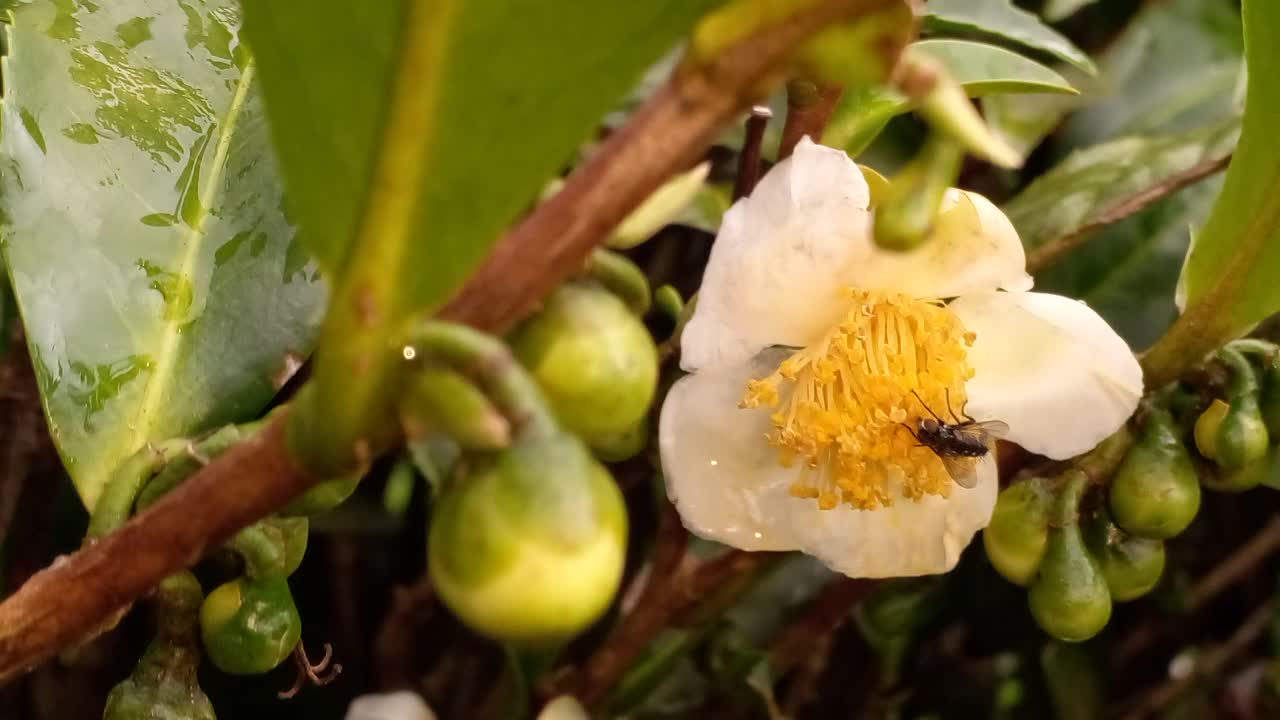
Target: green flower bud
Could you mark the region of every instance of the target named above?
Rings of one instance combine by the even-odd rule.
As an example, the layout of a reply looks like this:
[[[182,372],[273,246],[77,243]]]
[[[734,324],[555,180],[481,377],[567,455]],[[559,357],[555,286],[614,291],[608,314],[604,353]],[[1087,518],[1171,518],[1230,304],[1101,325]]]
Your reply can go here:
[[[510,337],[511,348],[522,364],[530,370],[560,422],[588,442],[605,442],[634,428],[647,413],[656,389],[658,361],[656,348],[645,327],[614,294],[587,284],[569,283],[554,292],[541,312],[521,325]]]
[[[1243,492],[1254,488],[1265,482],[1273,485],[1280,476],[1280,453],[1272,450],[1258,460],[1243,466],[1214,475],[1206,475],[1200,480],[1207,489],[1219,492]]]
[[[1242,467],[1260,459],[1265,455],[1270,442],[1268,431],[1258,404],[1258,384],[1254,369],[1246,358],[1238,351],[1229,347],[1219,351],[1219,358],[1231,372],[1227,393],[1227,408],[1224,412],[1218,400],[1196,421],[1196,440],[1201,452],[1224,468],[1231,469]]]
[[[195,633],[196,617],[202,598],[200,584],[188,570],[165,578],[158,586],[154,600],[157,611],[156,635],[129,677],[114,688],[108,696],[103,715],[104,720],[215,720],[213,706],[198,684],[197,673],[201,655]]]
[[[1269,435],[1256,399],[1253,395],[1233,400],[1230,409],[1222,420],[1216,434],[1216,461],[1223,468],[1239,468],[1261,459],[1266,453],[1269,446]]]
[[[627,460],[637,455],[647,447],[650,434],[649,424],[645,418],[631,429],[619,435],[599,438],[595,442],[591,443],[590,447],[596,457],[605,462],[617,463]]]
[[[1048,543],[1050,508],[1054,497],[1041,478],[1033,478],[1013,485],[1000,492],[989,526],[983,530],[983,540],[987,555],[994,568],[1010,582],[1025,586],[1034,578],[1042,560]]]
[[[535,432],[518,438],[510,448],[482,457],[469,473],[443,492],[434,503],[428,545],[430,577],[444,602],[466,623],[479,632],[519,646],[538,647],[560,642],[586,628],[607,609],[619,585],[625,557],[626,523],[625,505],[614,481],[577,438],[564,432],[547,436]]]
[[[1262,393],[1260,397],[1261,411],[1270,436],[1275,437],[1280,437],[1280,357],[1276,357],[1269,362],[1264,372],[1262,380]]]
[[[1086,528],[1085,539],[1087,547],[1100,567],[1113,600],[1119,602],[1133,600],[1150,592],[1160,580],[1165,564],[1165,549],[1162,541],[1130,535],[1115,525],[1105,513],[1100,513]]]
[[[271,575],[257,578],[242,577],[220,586],[207,596],[200,609],[201,635],[207,655],[219,670],[234,675],[260,674],[271,670],[288,658],[298,644],[301,634],[301,621],[284,575]]]
[[[149,646],[131,676],[114,687],[108,696],[102,720],[217,720],[213,706],[198,684],[197,673],[200,657],[198,647],[172,642],[168,638],[158,637]]]
[[[1156,408],[1149,413],[1137,440],[1125,457],[1112,479],[1109,489],[1109,507],[1116,524],[1131,534],[1154,539],[1167,539],[1180,533],[1192,522],[1200,506],[1201,493],[1196,471],[1186,447],[1177,435],[1172,419],[1166,411]]]
[[[1104,628],[1111,615],[1112,600],[1103,574],[1097,562],[1086,549],[1077,520],[1079,501],[1086,483],[1083,473],[1068,477],[1056,501],[1047,546],[1037,574],[1028,591],[1028,601],[1034,620],[1050,635],[1065,642],[1079,642],[1091,638]]]

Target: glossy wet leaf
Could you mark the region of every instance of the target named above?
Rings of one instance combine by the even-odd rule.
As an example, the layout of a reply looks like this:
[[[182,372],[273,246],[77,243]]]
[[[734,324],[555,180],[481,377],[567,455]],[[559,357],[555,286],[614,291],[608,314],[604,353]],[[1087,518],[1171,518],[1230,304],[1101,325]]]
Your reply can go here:
[[[91,507],[106,477],[118,462],[148,443],[255,416],[274,393],[272,378],[290,354],[308,351],[325,293],[281,208],[282,200],[250,57],[237,38],[237,12],[232,0],[97,3],[86,0],[39,0],[12,8],[0,146],[4,248],[53,435],[84,502]]]
[[[1032,93],[1075,94],[1076,90],[1057,72],[1033,60],[996,46],[977,42],[957,40],[927,40],[914,43],[911,47],[940,62],[961,84],[971,97],[995,94]],[[911,109],[907,99],[895,90],[884,87],[865,87],[844,93],[823,136],[824,144],[843,148],[854,157],[871,142],[890,119]]]
[[[1239,121],[1231,119],[1196,131],[1160,136],[1130,136],[1077,151],[1039,177],[1017,196],[1004,205],[1003,209],[1018,230],[1025,246],[1031,251],[1057,239],[1079,233],[1106,221],[1109,215],[1134,199],[1199,164],[1223,159],[1233,151],[1239,131]]]
[[[1276,163],[1275,134],[1280,122],[1280,47],[1280,5],[1267,0],[1246,0],[1243,5],[1246,56],[1249,69],[1246,105],[1240,141],[1220,195],[1207,222],[1188,255],[1181,282],[1188,306],[1212,297],[1215,324],[1227,335],[1235,334],[1280,309],[1280,283],[1275,282],[1280,270],[1280,164]]]
[[[1014,6],[1011,0],[932,0],[925,6],[926,18],[925,30],[933,32],[962,32],[988,37],[1000,37],[1052,55],[1089,73],[1097,71],[1092,60],[1065,37],[1044,23],[1033,14]]]

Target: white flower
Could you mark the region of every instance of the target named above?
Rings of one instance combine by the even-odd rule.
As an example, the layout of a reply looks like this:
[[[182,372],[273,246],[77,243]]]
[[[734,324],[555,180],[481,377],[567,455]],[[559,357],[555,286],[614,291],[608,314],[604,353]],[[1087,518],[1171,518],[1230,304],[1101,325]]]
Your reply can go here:
[[[1142,372],[1126,343],[1083,302],[1031,291],[1022,245],[1007,217],[981,195],[949,189],[932,240],[908,254],[881,250],[872,242],[868,187],[856,165],[844,153],[805,140],[724,216],[691,318],[682,337],[682,368],[691,373],[673,386],[662,408],[660,444],[668,492],[690,531],[746,550],[801,550],[852,577],[908,576],[946,572],[990,516],[998,488],[993,453],[970,458],[971,490],[956,485],[938,456],[912,436],[933,412],[948,422],[1001,420],[1009,426],[1005,438],[1054,459],[1086,452],[1127,420],[1142,395]]]
[[[388,693],[363,695],[352,701],[345,716],[345,720],[436,720],[436,716],[419,695],[409,691],[397,691]]]

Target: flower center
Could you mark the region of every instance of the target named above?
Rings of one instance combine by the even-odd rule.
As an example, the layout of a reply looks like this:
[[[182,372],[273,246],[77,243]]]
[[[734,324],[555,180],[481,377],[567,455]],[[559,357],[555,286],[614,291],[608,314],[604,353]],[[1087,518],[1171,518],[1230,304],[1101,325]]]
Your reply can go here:
[[[768,377],[749,381],[741,408],[773,407],[768,442],[778,450],[780,464],[790,468],[799,460],[803,467],[790,492],[797,497],[814,498],[822,509],[831,509],[843,502],[861,510],[889,506],[898,494],[917,501],[928,495],[950,496],[952,481],[938,454],[919,443],[913,434],[934,412],[946,423],[958,423],[967,399],[964,382],[974,375],[965,357],[975,338],[943,303],[888,293],[848,289],[852,307],[845,319],[814,345],[792,354]]]

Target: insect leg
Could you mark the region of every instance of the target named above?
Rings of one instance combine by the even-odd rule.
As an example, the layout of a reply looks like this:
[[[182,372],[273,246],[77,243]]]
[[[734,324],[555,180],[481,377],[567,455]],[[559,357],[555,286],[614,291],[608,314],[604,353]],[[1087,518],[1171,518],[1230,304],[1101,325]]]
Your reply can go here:
[[[944,420],[937,415],[923,400],[913,388],[911,392],[930,415],[940,423],[947,424]]]

